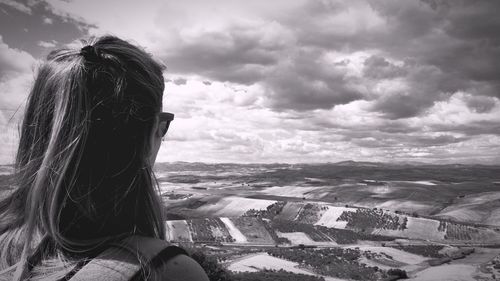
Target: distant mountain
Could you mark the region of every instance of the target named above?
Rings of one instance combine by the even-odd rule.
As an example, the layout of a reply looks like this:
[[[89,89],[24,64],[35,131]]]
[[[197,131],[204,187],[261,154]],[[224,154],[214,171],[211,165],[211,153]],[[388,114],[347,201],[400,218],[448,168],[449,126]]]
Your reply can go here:
[[[334,165],[341,166],[347,166],[366,167],[377,167],[387,165],[386,163],[374,162],[369,162],[363,161],[357,162],[359,161],[347,160],[349,161],[344,161],[333,163]]]

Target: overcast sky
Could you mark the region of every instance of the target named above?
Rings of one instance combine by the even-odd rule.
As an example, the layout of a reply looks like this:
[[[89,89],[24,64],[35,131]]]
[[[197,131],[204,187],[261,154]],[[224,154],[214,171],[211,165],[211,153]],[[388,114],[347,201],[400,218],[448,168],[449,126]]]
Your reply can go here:
[[[334,162],[346,160],[392,162],[467,163],[500,164],[500,5],[500,1],[334,1],[322,0],[238,1],[234,0],[166,1],[82,0],[14,1],[0,0],[0,163],[12,162],[17,143],[17,124],[22,117],[23,106],[37,62],[50,50],[90,35],[113,34],[141,45],[167,65],[164,110],[175,113],[176,117],[158,157],[158,161],[249,162]]]

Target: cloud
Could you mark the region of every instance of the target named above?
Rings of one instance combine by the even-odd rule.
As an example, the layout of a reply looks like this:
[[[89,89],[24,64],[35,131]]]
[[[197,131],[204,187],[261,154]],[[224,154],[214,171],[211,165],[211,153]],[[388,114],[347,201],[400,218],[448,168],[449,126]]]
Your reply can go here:
[[[33,78],[32,70],[35,65],[36,61],[31,55],[23,51],[17,49],[11,48],[3,42],[2,36],[0,36],[0,114],[0,126],[1,130],[0,139],[2,144],[0,150],[0,164],[12,163],[18,139],[17,130],[17,125],[21,119],[24,108],[24,102],[28,94],[31,82]]]
[[[251,84],[260,81],[278,61],[284,46],[283,40],[289,40],[283,33],[282,27],[278,24],[251,24],[233,25],[227,29],[207,31],[195,29],[191,30],[180,30],[174,45],[169,49],[160,52],[160,56],[167,62],[168,68],[172,72],[202,75],[213,80],[234,82],[244,84]]]
[[[183,78],[178,78],[174,80],[173,79],[173,83],[177,85],[185,85],[187,81],[187,79]]]
[[[173,72],[202,75],[215,81],[238,83],[246,85],[258,83],[267,89],[266,96],[270,106],[277,110],[306,110],[318,108],[330,108],[338,104],[344,104],[363,96],[356,89],[355,82],[348,79],[347,74],[341,67],[331,67],[331,63],[326,57],[326,53],[320,50],[294,47],[294,38],[288,30],[276,23],[265,24],[257,23],[244,26],[232,26],[227,29],[205,33],[192,32],[176,41],[175,48],[164,53],[162,57],[167,63],[169,70]]]
[[[307,110],[331,108],[354,100],[380,98],[374,109],[392,119],[407,118],[421,114],[435,103],[460,90],[493,96],[499,92],[498,67],[490,58],[498,56],[498,35],[494,31],[500,26],[492,12],[497,4],[491,1],[472,5],[462,1],[444,1],[438,4],[431,1],[401,1],[386,0],[377,2],[355,1],[298,1],[293,5],[280,1],[274,3],[274,9],[268,9],[258,1],[242,6],[229,2],[217,3],[209,1],[201,4],[190,1],[183,3],[153,1],[150,6],[138,12],[138,16],[149,14],[155,21],[140,22],[139,27],[149,35],[147,39],[124,21],[107,20],[98,13],[75,3],[67,4],[54,1],[53,5],[62,10],[69,9],[92,21],[99,21],[100,29],[125,30],[151,46],[166,62],[170,72],[186,75],[201,75],[211,80],[249,85],[258,83],[267,89],[265,93],[269,106],[276,110]],[[360,51],[368,54],[360,64],[358,78],[350,75],[350,68],[339,68],[341,60],[334,57],[325,61],[324,57],[332,53],[348,56]],[[397,79],[406,86],[406,90],[386,95],[369,91],[388,81]],[[133,7],[126,1],[123,12],[132,11]],[[171,17],[155,17],[153,10]],[[126,29],[118,29],[118,25],[126,25]],[[214,14],[206,14],[212,8]],[[482,23],[484,18],[488,19],[487,24]],[[159,30],[167,31],[160,36]]]
[[[406,75],[406,71],[404,67],[396,65],[390,62],[382,56],[373,55],[364,61],[364,73],[363,71],[364,76],[373,79],[389,79],[404,76]]]
[[[269,106],[276,110],[309,110],[330,108],[359,99],[379,99],[373,109],[392,119],[407,118],[421,114],[436,102],[443,100],[458,90],[476,91],[478,95],[494,95],[498,92],[497,73],[497,65],[490,58],[498,56],[495,40],[487,44],[471,39],[471,32],[463,29],[467,24],[456,15],[465,13],[479,30],[485,25],[476,24],[484,16],[490,17],[492,4],[476,5],[473,9],[468,4],[451,2],[442,7],[416,1],[407,2],[391,1],[370,2],[358,1],[347,3],[336,1],[308,1],[297,7],[289,8],[281,15],[272,15],[265,20],[252,20],[237,24],[221,24],[214,29],[206,28],[179,28],[174,46],[162,55],[172,71],[188,74],[198,74],[214,80],[246,84],[259,83],[265,87]],[[342,68],[340,59],[323,60],[331,52],[346,56],[362,50],[368,54],[361,66],[362,71],[358,77],[352,77],[348,68]],[[388,80],[397,80],[406,85],[404,91],[383,94],[369,91]],[[476,36],[480,40],[496,38],[496,34],[480,32],[484,37]],[[496,25],[496,21],[492,19],[491,24]]]
[[[464,1],[402,1],[394,0],[372,1],[301,0],[297,1],[167,1],[153,0],[139,7],[135,1],[51,1],[25,7],[31,9],[31,15],[3,3],[2,9],[11,16],[0,20],[0,32],[4,37],[6,59],[0,54],[2,69],[11,78],[2,80],[2,89],[21,89],[29,69],[21,60],[8,60],[26,51],[37,58],[53,43],[64,44],[84,35],[112,33],[143,46],[166,63],[167,67],[164,107],[177,115],[159,157],[161,161],[300,162],[335,161],[354,159],[374,161],[400,160],[499,163],[500,109],[500,67],[496,59],[500,54],[500,20],[495,14],[500,5],[497,1],[470,2]],[[119,4],[121,13],[108,14]],[[13,15],[24,20],[18,23]],[[7,100],[18,100],[17,95]]]
[[[0,4],[3,4],[8,6],[21,12],[31,15],[32,13],[32,9],[28,6],[22,3],[17,2],[19,1],[7,0],[0,0]]]
[[[48,17],[43,17],[43,23],[45,24],[49,24],[47,25],[53,24],[53,19]]]
[[[13,163],[15,156],[15,152],[17,148],[19,138],[18,135],[16,123],[19,121],[17,117],[12,118],[12,112],[0,110],[0,127],[2,131],[0,135],[0,141],[2,144],[0,147],[0,165]]]
[[[54,40],[50,41],[52,42],[43,41],[39,41],[38,44],[40,46],[44,48],[54,48],[57,44],[58,43]]]
[[[474,112],[481,113],[487,113],[491,111],[494,108],[498,101],[499,100],[493,97],[481,96],[470,96],[470,95],[465,97],[465,101],[467,105],[468,108]]]
[[[42,57],[47,54],[47,44],[37,44],[40,42],[51,42],[56,41],[62,44],[67,44],[86,35],[92,25],[85,22],[80,17],[72,17],[65,13],[56,12],[55,7],[45,1],[33,1],[16,1],[16,3],[25,3],[23,5],[30,9],[29,13],[21,11],[13,6],[0,2],[0,7],[3,13],[0,19],[0,32],[4,41],[10,46],[27,52],[36,57]]]
[[[0,65],[2,66],[0,69],[0,85],[1,93],[0,98],[1,110],[6,115],[13,115],[22,104],[27,96],[31,82],[33,78],[32,73],[33,68],[35,67],[36,61],[30,54],[20,50],[11,48],[3,42],[1,35],[0,38]]]
[[[430,130],[438,132],[453,132],[462,134],[466,136],[489,135],[500,135],[500,99],[496,98],[479,96],[479,97],[463,92],[457,92],[451,96],[448,100],[435,103],[427,112],[425,116],[421,118],[413,118],[415,123],[426,127]]]
[[[0,65],[2,65],[2,68],[0,68],[0,79],[13,76],[17,74],[31,71],[35,60],[29,53],[16,49],[11,48],[6,44],[5,44],[1,35],[0,36]]]

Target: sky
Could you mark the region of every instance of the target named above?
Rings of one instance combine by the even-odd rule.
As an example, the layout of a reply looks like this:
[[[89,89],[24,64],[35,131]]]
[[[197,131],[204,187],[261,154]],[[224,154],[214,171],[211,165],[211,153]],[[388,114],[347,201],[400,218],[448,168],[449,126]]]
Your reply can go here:
[[[50,50],[72,44],[78,39],[107,34],[115,35],[141,46],[167,66],[163,108],[176,115],[157,158],[161,162],[307,163],[343,161],[347,160],[398,163],[402,162],[485,164],[500,164],[500,16],[500,1],[423,0],[419,1],[382,0],[378,1],[282,0],[267,1],[211,0],[196,1],[66,0],[0,0],[0,164],[12,163],[18,140],[18,125],[23,116],[24,104],[37,66]]]

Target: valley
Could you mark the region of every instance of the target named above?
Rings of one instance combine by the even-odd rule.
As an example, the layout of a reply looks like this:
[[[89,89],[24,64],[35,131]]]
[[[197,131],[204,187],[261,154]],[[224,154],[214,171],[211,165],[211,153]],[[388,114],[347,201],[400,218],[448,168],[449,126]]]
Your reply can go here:
[[[263,273],[269,270],[284,270],[289,273],[304,274],[326,280],[397,280],[406,276],[411,280],[488,280],[499,277],[500,233],[499,213],[500,209],[500,167],[493,166],[437,165],[397,165],[352,162],[346,163],[307,165],[253,165],[176,163],[157,168],[161,188],[166,204],[168,238],[173,242],[194,244],[215,256],[229,271]]]

